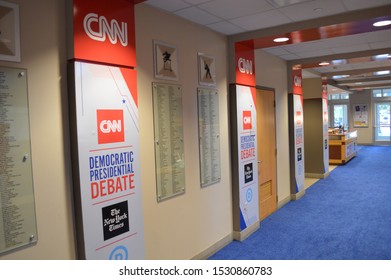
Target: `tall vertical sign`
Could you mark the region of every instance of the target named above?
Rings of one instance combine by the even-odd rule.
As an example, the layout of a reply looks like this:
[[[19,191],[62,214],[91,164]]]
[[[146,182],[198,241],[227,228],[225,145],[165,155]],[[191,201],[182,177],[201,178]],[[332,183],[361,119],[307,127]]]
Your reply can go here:
[[[328,119],[328,99],[327,82],[327,78],[323,77],[322,80],[322,108],[323,128],[323,153],[324,159],[323,157],[324,167],[324,174],[327,174],[329,171],[329,143],[328,145],[329,140],[328,127],[329,126]]]
[[[139,133],[139,124],[135,62],[134,15],[134,5],[132,1],[122,0],[109,1],[101,0],[73,0],[73,35],[72,46],[73,54],[70,58],[70,101],[72,144],[72,158],[74,178],[75,208],[79,257],[83,259],[143,259],[145,255],[141,187]]]
[[[304,191],[305,183],[304,153],[304,134],[303,113],[302,78],[301,69],[293,69],[292,72],[292,78],[293,92],[290,96],[289,103],[290,101],[290,124],[291,146],[291,192],[294,197]]]
[[[254,56],[254,49],[238,42],[235,46],[236,85],[231,85],[231,108],[232,128],[231,130],[233,142],[232,147],[232,164],[234,211],[234,229],[235,233],[239,233],[239,238],[236,234],[235,239],[243,239],[259,226],[258,180],[257,140],[256,109],[255,69]]]
[[[254,225],[259,222],[258,185],[257,136],[256,116],[257,112],[255,107],[256,89],[252,87],[237,85],[231,85],[231,106],[231,112],[234,124],[231,131],[233,140],[232,149],[232,154],[233,160],[232,166],[233,182],[234,210],[236,219],[234,221],[234,231],[241,232]]]

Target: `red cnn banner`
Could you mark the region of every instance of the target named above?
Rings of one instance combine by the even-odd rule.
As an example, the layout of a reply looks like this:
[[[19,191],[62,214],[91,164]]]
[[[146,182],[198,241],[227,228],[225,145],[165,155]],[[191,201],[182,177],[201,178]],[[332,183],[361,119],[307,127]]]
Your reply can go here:
[[[85,60],[123,66],[132,67],[136,66],[134,7],[133,1],[123,0],[108,1],[106,0],[73,0],[73,58],[77,60]]]
[[[302,82],[302,70],[300,69],[293,69],[292,72],[292,76],[293,90],[293,94],[303,95]]]
[[[255,72],[255,60],[254,51],[253,47],[250,47],[236,42],[235,47],[235,59],[236,83],[243,85],[254,86],[256,85]]]

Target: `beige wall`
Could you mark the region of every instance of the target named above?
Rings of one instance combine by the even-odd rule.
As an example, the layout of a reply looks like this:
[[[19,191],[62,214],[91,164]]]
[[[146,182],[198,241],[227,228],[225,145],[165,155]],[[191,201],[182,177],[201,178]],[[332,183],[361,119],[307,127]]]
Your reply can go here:
[[[39,0],[34,1],[18,0],[7,1],[20,4],[21,43],[21,63],[8,63],[0,60],[0,65],[18,68],[27,68],[27,74],[32,158],[38,237],[38,241],[36,245],[17,250],[0,256],[0,259],[75,259],[71,189],[70,157],[68,125],[67,98],[66,87],[67,79],[66,75],[65,0]]]
[[[287,73],[287,66],[286,62],[261,50],[255,50],[256,83],[258,86],[262,86],[272,88],[275,90],[276,105],[276,130],[277,152],[277,187],[278,203],[281,206],[290,200],[289,161],[289,151],[288,106],[288,91],[287,86],[288,82]]]
[[[306,99],[318,98],[322,98],[322,80],[319,76],[319,78],[310,78],[304,79],[302,80],[303,94],[303,98]]]
[[[183,20],[178,17],[173,17],[142,4],[136,6],[136,27],[138,87],[140,116],[141,161],[146,252],[147,259],[189,259],[199,254],[222,239],[230,235],[232,231],[232,204],[231,200],[230,159],[228,132],[227,43],[226,37],[194,24]],[[186,193],[168,200],[158,203],[156,199],[156,193],[152,99],[152,82],[168,82],[160,80],[155,80],[153,76],[153,40],[159,40],[177,46],[179,57],[179,83],[182,87],[183,98]],[[217,88],[219,92],[220,127],[221,141],[221,182],[202,189],[200,185],[199,172],[197,98],[198,76],[197,67],[197,52],[201,52],[215,57],[217,82]]]

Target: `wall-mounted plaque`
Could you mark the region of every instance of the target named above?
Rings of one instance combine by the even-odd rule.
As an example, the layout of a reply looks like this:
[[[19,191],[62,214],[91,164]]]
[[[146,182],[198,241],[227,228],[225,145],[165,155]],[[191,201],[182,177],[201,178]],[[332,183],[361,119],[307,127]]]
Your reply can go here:
[[[0,60],[12,61],[16,62],[20,62],[20,36],[19,13],[19,7],[17,4],[11,3],[4,1],[0,1]]]
[[[153,83],[153,99],[154,121],[155,147],[156,174],[157,192],[157,200],[159,201],[181,194],[185,193],[185,172],[183,128],[182,107],[182,94],[180,85]]]
[[[7,251],[37,242],[37,235],[33,186],[31,152],[30,143],[27,86],[27,71],[24,69],[8,68],[0,67],[0,253],[8,252]]]
[[[218,93],[216,89],[212,89],[198,88],[198,111],[199,133],[200,172],[201,187],[204,187],[220,181],[221,177],[220,146],[219,117],[219,106]]]

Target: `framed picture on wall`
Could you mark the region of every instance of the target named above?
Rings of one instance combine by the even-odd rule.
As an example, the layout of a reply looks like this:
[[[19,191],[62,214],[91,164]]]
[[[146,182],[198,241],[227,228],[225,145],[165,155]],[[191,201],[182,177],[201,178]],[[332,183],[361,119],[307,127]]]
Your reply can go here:
[[[178,51],[176,46],[159,41],[155,40],[153,41],[154,59],[154,75],[156,79],[175,80],[175,81],[179,80],[178,65]]]
[[[354,111],[353,118],[354,127],[368,127],[369,123],[368,116],[368,104],[354,104],[353,107]]]
[[[0,60],[6,61],[21,62],[20,51],[20,35],[19,12],[19,7],[17,4],[11,3],[4,1],[0,1]]]
[[[207,55],[202,53],[198,53],[198,69],[199,83],[200,85],[211,86],[215,86],[216,84],[216,78],[215,69],[216,71],[215,62],[215,58],[212,56]]]

